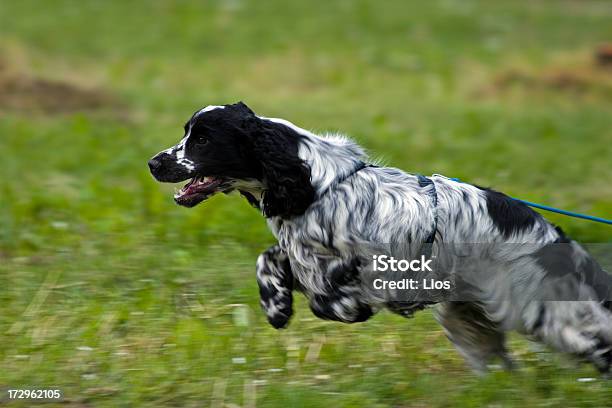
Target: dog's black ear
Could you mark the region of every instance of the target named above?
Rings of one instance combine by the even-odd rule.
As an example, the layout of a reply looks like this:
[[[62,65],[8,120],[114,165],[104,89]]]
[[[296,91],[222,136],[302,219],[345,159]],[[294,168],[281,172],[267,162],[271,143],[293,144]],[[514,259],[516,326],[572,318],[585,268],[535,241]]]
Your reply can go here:
[[[301,136],[287,126],[267,121],[260,121],[253,137],[253,149],[256,157],[261,167],[263,181],[266,189],[263,196],[263,212],[266,217],[279,216],[286,218],[303,214],[314,200],[315,192],[311,182],[310,168],[298,155],[298,141]]]

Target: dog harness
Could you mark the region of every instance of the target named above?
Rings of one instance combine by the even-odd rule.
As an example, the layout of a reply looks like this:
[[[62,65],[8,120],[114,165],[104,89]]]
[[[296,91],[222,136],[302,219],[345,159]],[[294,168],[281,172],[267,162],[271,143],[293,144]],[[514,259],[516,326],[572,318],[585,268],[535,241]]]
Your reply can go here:
[[[338,179],[324,190],[323,192],[318,195],[318,198],[325,196],[330,190],[334,189],[339,185],[358,172],[363,169],[367,167],[379,167],[377,166],[360,161],[351,172],[350,172],[343,177]]]
[[[438,218],[437,209],[438,201],[436,188],[434,182],[429,178],[419,174],[417,176],[419,186],[424,188],[431,185],[431,189],[429,193],[432,201],[433,210],[434,226],[433,230],[425,242],[427,244],[433,244],[437,230],[437,226]]]

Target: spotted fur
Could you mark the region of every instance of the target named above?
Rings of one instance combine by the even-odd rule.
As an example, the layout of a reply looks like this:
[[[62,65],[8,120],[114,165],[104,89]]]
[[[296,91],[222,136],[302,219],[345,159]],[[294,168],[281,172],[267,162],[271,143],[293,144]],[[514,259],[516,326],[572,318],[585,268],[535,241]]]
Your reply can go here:
[[[287,327],[292,313],[292,291],[304,293],[315,316],[347,323],[364,322],[384,307],[409,318],[414,312],[439,302],[437,316],[448,337],[477,372],[484,372],[490,358],[499,357],[507,368],[513,367],[505,346],[505,333],[514,330],[530,335],[559,350],[589,359],[601,372],[609,372],[612,346],[611,279],[578,244],[565,237],[562,232],[524,204],[519,203],[499,192],[441,177],[431,176],[432,183],[422,184],[417,176],[389,166],[362,166],[368,160],[364,150],[350,139],[337,135],[316,135],[284,120],[257,116],[243,104],[207,107],[195,113],[185,127],[185,137],[175,146],[160,153],[149,163],[157,180],[176,182],[194,176],[224,176],[224,192],[238,190],[254,207],[259,208],[279,243],[266,251],[257,260],[257,277],[262,307],[274,328]],[[520,247],[501,247],[482,259],[493,267],[472,275],[462,275],[457,277],[473,297],[464,301],[419,298],[417,295],[399,300],[372,289],[367,260],[373,248],[383,250],[398,241],[406,243],[393,249],[404,257],[414,255],[415,245],[419,246],[433,236],[433,250],[449,243],[515,244]],[[206,131],[212,141],[206,149],[195,149],[193,140]],[[552,254],[554,259],[564,259],[570,273],[559,273],[559,266],[547,256]],[[567,252],[559,258],[555,258],[553,245],[563,244]]]

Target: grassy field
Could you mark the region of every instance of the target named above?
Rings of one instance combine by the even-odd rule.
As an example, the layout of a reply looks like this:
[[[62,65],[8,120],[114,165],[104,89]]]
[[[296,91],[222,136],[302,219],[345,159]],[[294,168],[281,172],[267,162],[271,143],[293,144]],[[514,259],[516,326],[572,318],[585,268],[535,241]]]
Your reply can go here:
[[[181,139],[183,123],[198,106],[244,100],[259,114],[286,118],[308,129],[341,131],[351,135],[387,164],[423,174],[440,173],[496,188],[525,199],[609,217],[612,212],[612,70],[594,64],[593,51],[612,36],[612,3],[604,1],[315,1],[46,1],[0,2],[0,388],[60,387],[68,407],[198,406],[233,407],[611,406],[612,384],[598,379],[586,383],[578,379],[597,377],[594,371],[513,336],[511,346],[522,367],[514,374],[494,370],[490,376],[477,379],[466,368],[427,310],[409,321],[385,312],[365,324],[344,325],[316,320],[300,297],[290,329],[275,332],[259,310],[253,263],[258,253],[274,242],[262,218],[240,198],[218,196],[192,211],[173,205],[170,186],[154,183],[145,166],[149,156]],[[609,226],[553,216],[549,217],[582,242],[612,242]]]

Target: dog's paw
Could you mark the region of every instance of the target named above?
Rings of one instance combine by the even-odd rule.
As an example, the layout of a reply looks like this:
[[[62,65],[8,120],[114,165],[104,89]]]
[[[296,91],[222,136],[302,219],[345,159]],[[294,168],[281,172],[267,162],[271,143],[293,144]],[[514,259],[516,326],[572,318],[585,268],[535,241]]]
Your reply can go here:
[[[281,313],[280,313],[273,316],[268,316],[268,322],[276,329],[283,329],[287,327],[289,323],[291,316],[286,315]]]
[[[262,300],[261,303],[262,308],[266,314],[268,322],[276,329],[282,329],[287,327],[291,318],[293,312],[291,302],[283,303],[274,303],[270,300],[267,302]]]
[[[374,312],[369,305],[361,303],[358,299],[349,297],[338,297],[332,298],[321,296],[315,296],[310,299],[310,307],[313,314],[319,318],[326,320],[338,321],[345,323],[355,323],[364,322],[374,315]]]

